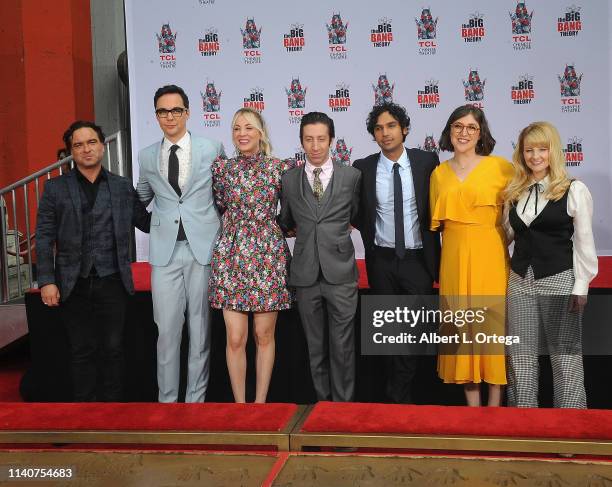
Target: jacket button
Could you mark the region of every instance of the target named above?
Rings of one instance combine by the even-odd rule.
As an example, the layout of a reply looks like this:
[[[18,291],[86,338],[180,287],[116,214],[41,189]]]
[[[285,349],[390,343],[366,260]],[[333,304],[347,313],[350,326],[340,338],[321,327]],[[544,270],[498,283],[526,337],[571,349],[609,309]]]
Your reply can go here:
[[[180,222],[177,220],[175,220],[174,223],[177,224]]]
[[[182,204],[183,202],[183,200],[179,200],[179,204]]]

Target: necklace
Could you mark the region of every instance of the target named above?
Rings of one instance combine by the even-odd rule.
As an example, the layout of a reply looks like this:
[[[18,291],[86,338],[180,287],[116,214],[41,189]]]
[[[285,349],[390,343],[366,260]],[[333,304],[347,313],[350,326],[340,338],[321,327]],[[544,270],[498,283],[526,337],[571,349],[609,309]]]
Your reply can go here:
[[[461,164],[453,157],[451,160],[456,167],[461,170],[465,170],[475,166],[477,164],[477,160],[476,162],[472,161],[470,161],[463,165]]]

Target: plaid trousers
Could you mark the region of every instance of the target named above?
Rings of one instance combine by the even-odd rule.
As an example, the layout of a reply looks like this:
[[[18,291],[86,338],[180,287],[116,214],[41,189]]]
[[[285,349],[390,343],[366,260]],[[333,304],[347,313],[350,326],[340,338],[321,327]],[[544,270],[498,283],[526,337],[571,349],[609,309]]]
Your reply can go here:
[[[508,383],[507,390],[508,406],[521,407],[538,407],[539,369],[538,354],[550,354],[553,375],[554,407],[561,408],[587,408],[585,393],[581,335],[582,329],[581,313],[569,311],[570,296],[574,282],[573,269],[540,279],[534,279],[533,271],[530,266],[524,279],[512,271],[510,272],[507,299],[507,311],[508,335],[516,335],[520,337],[520,344],[511,345],[507,357]]]

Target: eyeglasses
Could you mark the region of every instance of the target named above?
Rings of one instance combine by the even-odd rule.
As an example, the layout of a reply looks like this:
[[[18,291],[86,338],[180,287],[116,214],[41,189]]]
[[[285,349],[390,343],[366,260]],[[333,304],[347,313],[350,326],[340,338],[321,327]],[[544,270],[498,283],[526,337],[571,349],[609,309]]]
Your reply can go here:
[[[85,142],[81,142],[73,143],[71,146],[71,150],[75,151],[76,152],[84,150],[86,146],[90,149],[94,149],[100,142],[100,141],[96,139],[92,139]]]
[[[188,111],[188,109],[180,107],[175,107],[171,109],[170,110],[161,108],[156,110],[155,113],[158,118],[166,118],[169,116],[170,112],[174,118],[178,118],[182,117],[183,114]]]
[[[481,131],[479,127],[475,125],[464,125],[460,123],[454,123],[449,126],[452,128],[455,133],[459,134],[463,133],[464,130],[466,130],[468,135],[473,135],[479,131]]]

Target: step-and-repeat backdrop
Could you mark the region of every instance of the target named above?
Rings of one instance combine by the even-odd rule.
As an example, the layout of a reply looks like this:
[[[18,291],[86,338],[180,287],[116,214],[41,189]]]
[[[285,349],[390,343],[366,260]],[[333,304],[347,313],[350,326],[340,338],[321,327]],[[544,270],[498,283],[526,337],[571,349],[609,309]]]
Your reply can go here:
[[[315,110],[327,112],[336,122],[336,138],[331,156],[346,164],[378,150],[365,128],[366,116],[374,104],[392,100],[406,107],[412,122],[407,144],[436,152],[441,131],[452,109],[467,102],[484,108],[497,141],[494,153],[510,158],[519,130],[534,120],[548,120],[555,124],[561,133],[569,171],[588,185],[594,197],[594,225],[597,250],[602,255],[612,254],[610,87],[610,9],[608,0],[554,0],[518,2],[514,0],[429,0],[425,2],[390,0],[380,3],[363,0],[344,0],[297,2],[229,0],[125,0],[129,67],[132,141],[134,162],[140,149],[162,138],[154,113],[153,96],[158,87],[171,83],[183,86],[190,99],[192,133],[223,141],[228,155],[233,153],[230,124],[234,111],[246,105],[261,111],[269,125],[275,156],[304,158],[299,141],[299,125],[302,114]],[[141,233],[138,238],[138,259],[147,259],[147,239]],[[364,256],[359,234],[355,232],[358,256]],[[138,179],[138,166],[134,163],[134,181]]]

